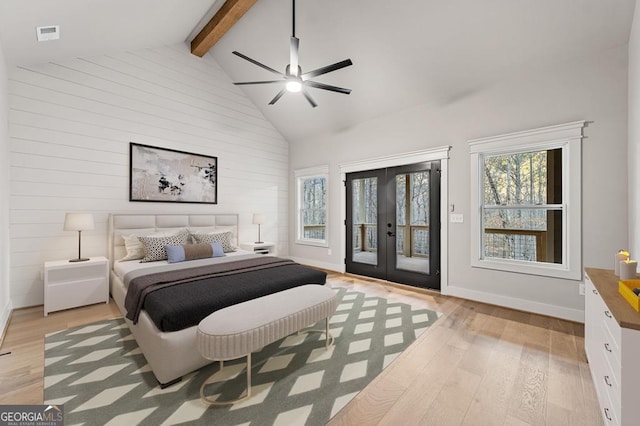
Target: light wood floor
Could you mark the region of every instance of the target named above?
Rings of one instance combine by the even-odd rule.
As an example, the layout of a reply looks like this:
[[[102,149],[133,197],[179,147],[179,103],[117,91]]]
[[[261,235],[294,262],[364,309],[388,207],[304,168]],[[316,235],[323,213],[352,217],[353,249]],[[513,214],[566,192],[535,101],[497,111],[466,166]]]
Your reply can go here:
[[[331,425],[602,425],[599,410],[584,351],[583,325],[445,296],[435,293],[410,291],[405,288],[386,285],[378,281],[331,273],[329,277],[332,285],[373,292],[388,298],[442,312],[443,316],[331,420]],[[43,318],[43,307],[37,307],[14,311],[0,353],[12,352],[0,357],[0,404],[39,404],[43,402],[43,338],[46,333],[121,315],[114,302],[54,313]]]

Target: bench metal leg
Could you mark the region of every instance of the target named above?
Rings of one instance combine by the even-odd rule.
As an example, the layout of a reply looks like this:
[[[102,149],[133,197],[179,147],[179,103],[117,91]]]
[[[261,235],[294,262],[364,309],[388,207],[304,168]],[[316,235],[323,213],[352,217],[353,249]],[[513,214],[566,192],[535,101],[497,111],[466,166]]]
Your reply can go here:
[[[214,400],[204,395],[204,389],[207,384],[215,383],[214,377],[218,375],[223,371],[224,365],[224,361],[220,360],[220,369],[207,378],[200,387],[200,394],[202,401],[209,405],[219,406],[231,405],[247,399],[251,396],[251,353],[246,355],[247,364],[246,367],[246,390],[243,396],[233,400],[223,401]]]
[[[318,329],[300,330],[299,329],[298,334],[307,333],[321,333],[325,334],[325,348],[329,349],[329,346],[333,344],[334,340],[334,338],[331,334],[329,330],[329,320],[328,316],[325,320],[325,328],[324,330]]]

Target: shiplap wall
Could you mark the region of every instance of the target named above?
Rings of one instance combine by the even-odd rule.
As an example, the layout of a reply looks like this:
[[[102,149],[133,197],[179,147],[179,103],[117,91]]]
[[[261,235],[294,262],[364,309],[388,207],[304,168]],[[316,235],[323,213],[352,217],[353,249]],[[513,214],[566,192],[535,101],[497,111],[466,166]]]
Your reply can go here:
[[[9,209],[8,205],[9,195],[9,185],[1,185],[0,188],[0,335],[2,334],[8,321],[11,309],[9,277]],[[9,172],[9,162],[8,111],[7,68],[1,42],[0,45],[0,178],[4,182],[8,182]]]
[[[47,260],[71,258],[77,255],[77,233],[63,231],[64,214],[71,211],[89,211],[95,214],[96,230],[82,233],[83,255],[106,255],[108,212],[240,213],[240,241],[254,241],[257,235],[257,227],[251,224],[252,213],[265,213],[268,222],[262,227],[262,238],[277,242],[280,253],[287,253],[287,200],[288,144],[283,138],[242,93],[209,55],[201,59],[190,54],[186,45],[180,45],[85,58],[12,69],[9,78],[11,298],[15,307],[41,304],[43,300],[42,264]],[[129,169],[129,145],[130,141],[218,157],[218,204],[148,203],[128,201]]]

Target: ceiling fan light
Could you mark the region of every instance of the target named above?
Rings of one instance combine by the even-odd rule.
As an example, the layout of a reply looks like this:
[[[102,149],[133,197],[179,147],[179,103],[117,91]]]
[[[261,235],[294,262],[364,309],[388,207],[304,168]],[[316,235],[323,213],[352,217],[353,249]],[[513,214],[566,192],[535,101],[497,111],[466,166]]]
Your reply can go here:
[[[294,93],[300,92],[302,87],[302,85],[299,81],[293,80],[286,82],[286,87],[287,91]]]

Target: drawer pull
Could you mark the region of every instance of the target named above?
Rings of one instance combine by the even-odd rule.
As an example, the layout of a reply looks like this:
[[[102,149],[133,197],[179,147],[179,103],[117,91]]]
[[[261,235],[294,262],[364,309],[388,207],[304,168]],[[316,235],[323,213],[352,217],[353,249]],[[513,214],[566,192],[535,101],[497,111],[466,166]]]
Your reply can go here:
[[[613,318],[610,312],[611,311],[604,311],[605,316],[607,316],[609,318]]]
[[[604,408],[605,416],[609,421],[612,421],[613,420],[611,416],[610,418],[609,411],[609,409],[608,408]]]
[[[594,289],[592,289],[593,294],[598,295],[598,292]]]
[[[604,345],[605,349],[609,352],[612,352],[608,343],[604,343]]]
[[[606,384],[610,387],[612,387],[612,385],[610,381],[609,376],[604,376],[604,380]]]

